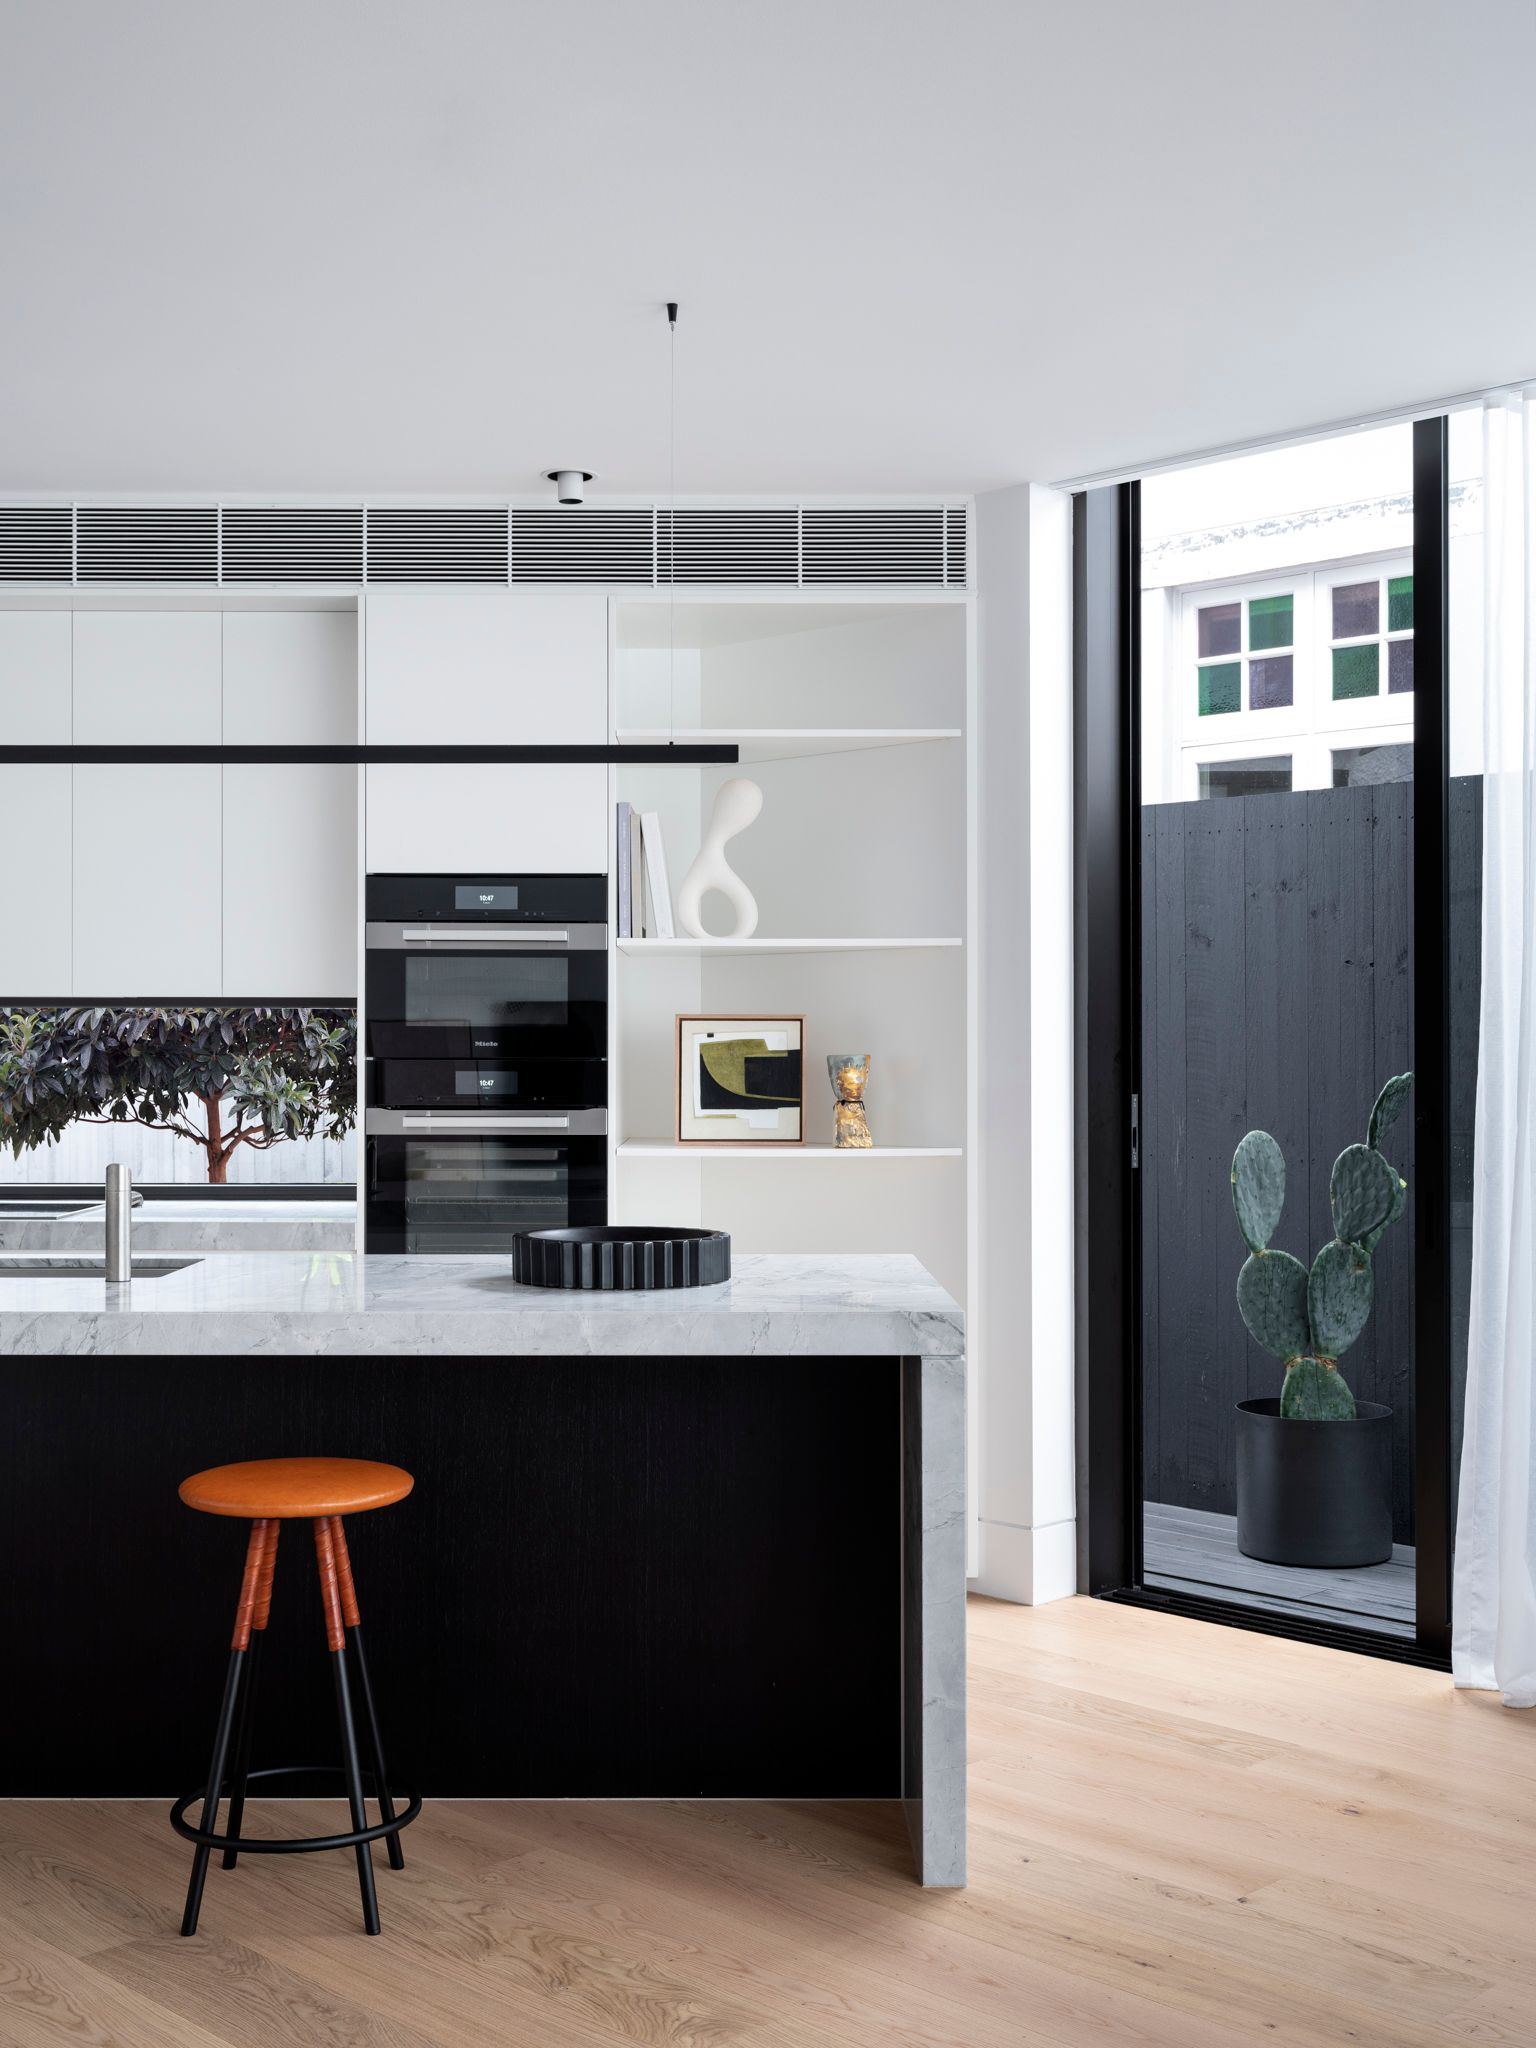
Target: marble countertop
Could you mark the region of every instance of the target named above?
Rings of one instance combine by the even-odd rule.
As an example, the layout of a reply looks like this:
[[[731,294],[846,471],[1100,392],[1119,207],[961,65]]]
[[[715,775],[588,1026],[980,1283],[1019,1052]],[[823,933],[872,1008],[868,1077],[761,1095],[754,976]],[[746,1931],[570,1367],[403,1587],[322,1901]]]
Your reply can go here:
[[[561,1292],[521,1286],[500,1256],[444,1258],[328,1252],[224,1252],[176,1271],[116,1288],[95,1277],[9,1277],[19,1255],[0,1255],[0,1354],[417,1355],[862,1355],[961,1358],[965,1350],[961,1308],[911,1255],[736,1255],[732,1280],[713,1288],[605,1294]]]

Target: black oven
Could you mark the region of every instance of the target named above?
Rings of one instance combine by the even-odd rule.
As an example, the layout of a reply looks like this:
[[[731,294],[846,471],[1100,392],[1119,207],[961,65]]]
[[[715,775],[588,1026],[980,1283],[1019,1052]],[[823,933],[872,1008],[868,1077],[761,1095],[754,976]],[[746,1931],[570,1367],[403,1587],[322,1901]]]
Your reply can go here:
[[[604,1061],[607,1050],[606,880],[601,876],[474,877],[367,877],[365,1007],[368,1055],[374,1060],[515,1066],[520,1061]]]
[[[605,1118],[600,1110],[560,1114],[419,1112],[366,1110],[365,1240],[367,1251],[427,1254],[510,1253],[512,1235],[523,1230],[607,1222]]]
[[[372,876],[366,880],[365,1242],[369,1251],[505,1251],[518,1229],[606,1222],[607,982],[606,879],[601,876]]]

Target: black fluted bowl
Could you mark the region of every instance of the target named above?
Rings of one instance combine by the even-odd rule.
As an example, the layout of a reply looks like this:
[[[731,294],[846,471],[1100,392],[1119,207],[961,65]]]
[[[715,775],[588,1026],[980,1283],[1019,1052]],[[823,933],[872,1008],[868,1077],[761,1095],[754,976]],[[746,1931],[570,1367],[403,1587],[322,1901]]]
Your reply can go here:
[[[621,1291],[709,1286],[728,1280],[731,1272],[731,1240],[727,1233],[706,1230],[596,1226],[544,1230],[517,1234],[513,1240],[513,1277],[523,1284],[570,1290]]]

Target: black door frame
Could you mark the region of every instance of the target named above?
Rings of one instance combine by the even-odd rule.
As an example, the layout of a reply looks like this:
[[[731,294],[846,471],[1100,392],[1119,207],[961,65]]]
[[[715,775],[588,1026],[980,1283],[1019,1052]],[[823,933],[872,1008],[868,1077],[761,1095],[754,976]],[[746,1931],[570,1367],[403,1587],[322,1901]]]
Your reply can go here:
[[[1140,486],[1135,481],[1073,494],[1073,551],[1076,1206],[1076,1338],[1088,1418],[1086,1480],[1088,1591],[1100,1597],[1437,1668],[1449,1667],[1451,1526],[1449,1173],[1448,420],[1437,416],[1413,423],[1415,662],[1414,832],[1415,1294],[1415,1433],[1416,1635],[1412,1641],[1348,1624],[1301,1620],[1210,1597],[1168,1592],[1142,1584],[1142,1372],[1139,1133],[1140,1072]]]

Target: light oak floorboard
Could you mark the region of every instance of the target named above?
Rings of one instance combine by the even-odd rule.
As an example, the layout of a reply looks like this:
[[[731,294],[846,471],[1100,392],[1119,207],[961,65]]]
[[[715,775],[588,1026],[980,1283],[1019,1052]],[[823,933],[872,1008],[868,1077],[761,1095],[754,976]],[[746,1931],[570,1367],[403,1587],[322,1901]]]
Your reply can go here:
[[[1080,1599],[1036,1610],[972,1601],[972,1883],[965,1892],[925,1893],[913,1884],[900,1812],[891,1804],[434,1802],[409,1836],[403,1874],[376,1858],[385,1934],[363,1938],[348,1857],[247,1858],[236,1872],[210,1871],[201,1935],[184,1943],[176,1931],[189,1851],[166,1827],[164,1802],[14,1802],[0,1807],[0,2048],[546,2048],[1243,2048],[1262,2040],[1299,2048],[1528,2048],[1536,2036],[1536,1719],[1454,1691],[1441,1674]],[[336,1807],[283,1801],[252,1809],[251,1826],[301,1833],[329,1823]]]

